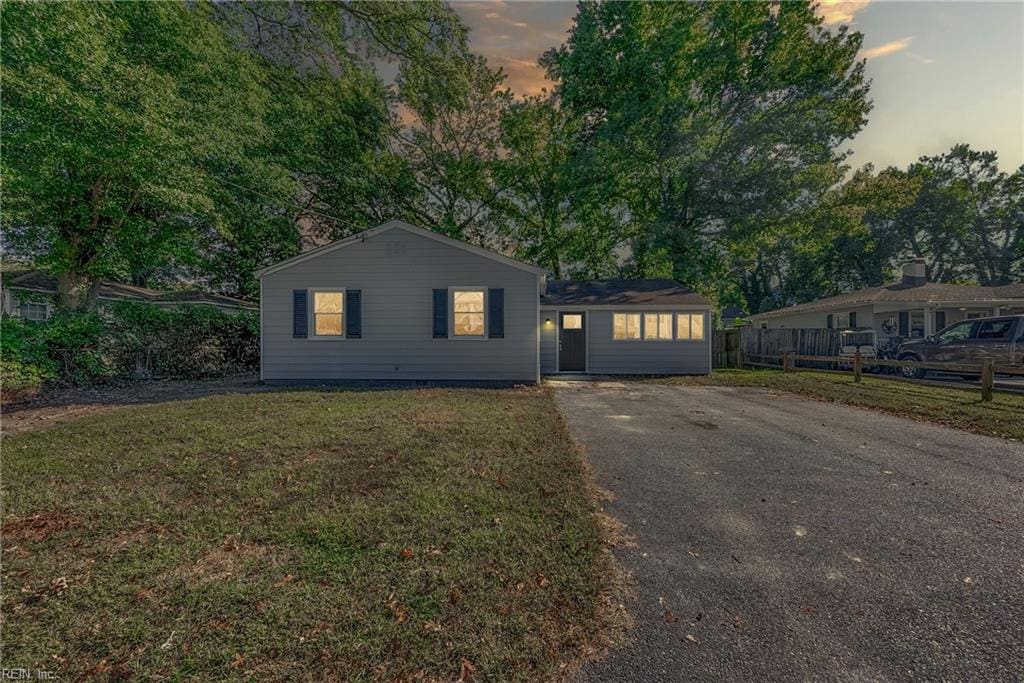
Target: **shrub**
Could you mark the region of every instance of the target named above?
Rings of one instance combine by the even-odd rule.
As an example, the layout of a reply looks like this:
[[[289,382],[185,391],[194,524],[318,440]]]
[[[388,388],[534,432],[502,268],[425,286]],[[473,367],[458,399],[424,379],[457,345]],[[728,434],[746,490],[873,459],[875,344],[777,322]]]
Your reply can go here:
[[[48,378],[40,368],[19,361],[7,359],[0,361],[0,403],[6,404],[21,401],[31,397],[38,393]]]
[[[148,303],[122,301],[96,312],[62,312],[45,322],[24,322],[15,318],[5,318],[2,327],[3,359],[32,369],[38,376],[73,384],[91,384],[114,378],[202,378],[255,370],[259,362],[258,316],[251,313],[230,316],[212,307],[197,306],[174,310],[161,308]]]

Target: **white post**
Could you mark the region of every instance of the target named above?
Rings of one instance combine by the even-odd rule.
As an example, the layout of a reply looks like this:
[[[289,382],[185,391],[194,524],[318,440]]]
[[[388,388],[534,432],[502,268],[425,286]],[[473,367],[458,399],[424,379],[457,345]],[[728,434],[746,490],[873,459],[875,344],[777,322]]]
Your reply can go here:
[[[926,338],[934,333],[934,315],[935,307],[926,307],[924,310],[924,332]]]

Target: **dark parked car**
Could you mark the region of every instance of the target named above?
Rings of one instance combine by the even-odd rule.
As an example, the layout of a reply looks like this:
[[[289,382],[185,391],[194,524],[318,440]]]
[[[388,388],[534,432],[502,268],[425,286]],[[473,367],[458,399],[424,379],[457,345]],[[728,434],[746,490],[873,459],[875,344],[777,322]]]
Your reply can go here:
[[[928,337],[903,342],[898,349],[898,359],[925,362],[979,365],[987,359],[993,359],[996,365],[1024,366],[1024,315],[1011,315],[967,320],[955,323]],[[919,378],[924,377],[927,371],[915,368],[900,368],[905,376]]]

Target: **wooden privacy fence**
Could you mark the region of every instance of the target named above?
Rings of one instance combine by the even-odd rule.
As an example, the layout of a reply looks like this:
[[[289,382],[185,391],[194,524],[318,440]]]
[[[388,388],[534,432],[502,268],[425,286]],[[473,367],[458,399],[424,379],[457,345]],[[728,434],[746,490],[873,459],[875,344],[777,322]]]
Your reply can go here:
[[[778,356],[787,353],[822,356],[838,356],[841,348],[839,331],[832,329],[805,328],[783,329],[761,329],[748,327],[714,330],[712,342],[712,365],[716,368],[741,367],[760,356]],[[828,367],[830,363],[817,363],[821,367]]]

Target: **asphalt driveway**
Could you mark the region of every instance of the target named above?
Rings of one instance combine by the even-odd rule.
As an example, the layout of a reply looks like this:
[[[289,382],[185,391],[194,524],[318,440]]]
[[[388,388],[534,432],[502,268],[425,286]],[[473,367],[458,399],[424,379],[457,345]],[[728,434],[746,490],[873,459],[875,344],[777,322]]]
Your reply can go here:
[[[1021,680],[1024,676],[1024,445],[765,390],[581,382],[559,384],[556,397],[576,438],[585,445],[599,483],[615,496],[605,508],[626,525],[637,546],[616,551],[636,579],[633,643],[583,670],[584,681],[723,680],[884,680],[888,679]]]

